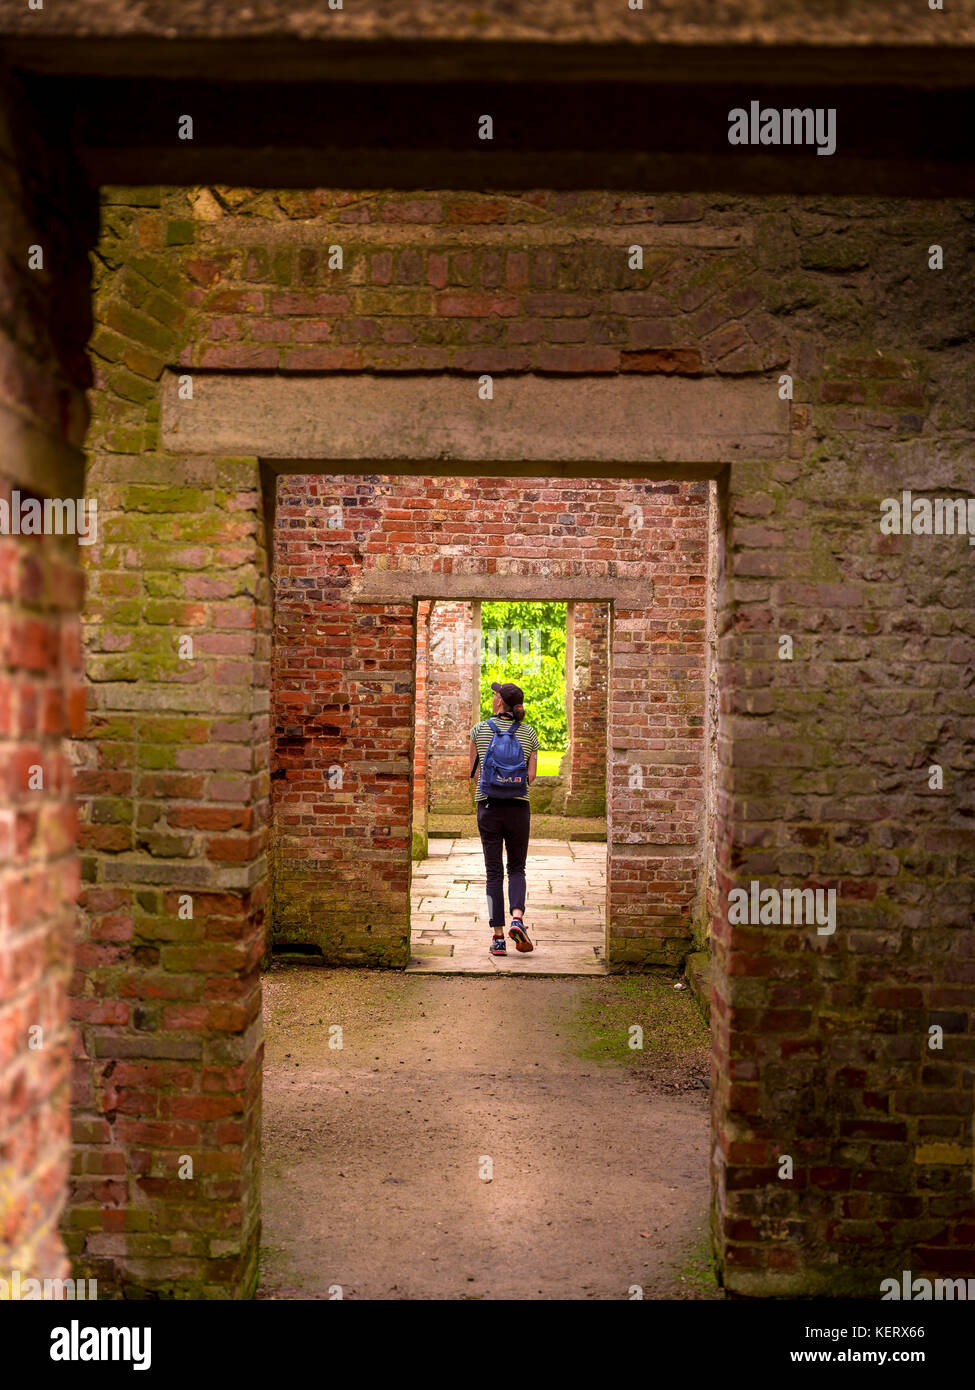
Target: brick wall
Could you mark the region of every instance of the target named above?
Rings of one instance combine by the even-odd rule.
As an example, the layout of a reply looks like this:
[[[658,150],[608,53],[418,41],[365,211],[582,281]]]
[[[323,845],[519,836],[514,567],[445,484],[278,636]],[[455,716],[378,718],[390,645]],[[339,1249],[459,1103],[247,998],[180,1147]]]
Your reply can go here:
[[[73,1013],[80,1026],[73,1096],[77,1158],[65,1233],[77,1267],[97,1277],[105,1292],[151,1291],[185,1297],[248,1291],[256,1276],[260,1070],[260,965],[264,948],[265,856],[268,810],[268,600],[261,497],[255,466],[231,460],[180,461],[95,454],[89,468],[89,485],[100,498],[104,539],[90,551],[90,591],[84,618],[90,719],[76,752],[85,862],[84,921],[76,964]]]
[[[225,370],[353,371],[357,370],[575,373],[741,374],[783,365],[788,347],[753,278],[751,225],[743,247],[740,226],[755,217],[754,204],[710,208],[701,200],[552,192],[494,197],[468,193],[416,195],[304,191],[256,192],[201,189],[188,194],[117,190],[116,200],[155,199],[159,207],[114,214],[108,225],[188,276],[191,292],[179,302],[197,315],[196,331],[183,333],[182,365]],[[139,312],[160,321],[153,339],[164,349],[163,332],[180,327],[179,312],[137,281],[145,296]],[[114,390],[117,426],[138,428],[144,421],[143,403]],[[643,269],[629,269],[628,246],[643,245]],[[332,247],[342,248],[343,266],[337,270]]]
[[[727,1286],[744,1293],[854,1293],[877,1298],[881,1280],[907,1270],[934,1276],[970,1272],[975,1254],[972,1153],[975,951],[975,833],[971,825],[972,664],[975,659],[973,550],[962,537],[886,536],[880,532],[881,501],[907,487],[930,496],[972,493],[972,355],[962,326],[975,314],[975,289],[961,271],[974,252],[968,211],[959,205],[824,199],[761,219],[759,245],[768,276],[762,298],[791,336],[795,395],[791,457],[777,463],[733,465],[726,498],[718,635],[720,703],[717,824],[718,909],[712,922],[716,1230]],[[837,930],[728,922],[728,893],[755,880],[765,889],[817,884],[837,891]],[[944,245],[948,273],[928,269],[929,246]],[[944,790],[929,788],[929,765],[945,767]],[[793,1158],[794,1177],[780,1178],[780,1157]],[[783,635],[793,638],[793,660],[780,659]],[[931,1025],[944,1028],[942,1050],[932,1049]]]
[[[474,683],[479,673],[479,653],[473,603],[463,601],[433,603],[431,617],[427,694],[429,721],[428,776],[429,782],[429,808],[432,813],[470,813],[472,807],[469,772],[469,732],[475,717],[472,709]]]
[[[696,933],[697,944],[704,946],[710,935],[711,921],[719,909],[717,893],[716,820],[718,773],[719,671],[717,643],[718,579],[722,571],[724,542],[718,484],[712,480],[710,487],[707,595],[706,611],[707,659],[706,685],[707,707],[705,754],[705,817],[702,829],[702,852],[704,887]]]
[[[186,321],[190,281],[149,243],[143,221],[159,195],[135,195],[120,203],[104,199],[97,323],[92,342],[95,388],[89,486],[99,496],[103,538],[88,554],[89,584],[85,632],[90,721],[77,751],[86,886],[74,1008],[80,1031],[74,1088],[76,1156],[66,1237],[77,1268],[97,1276],[105,1292],[207,1297],[254,1287],[259,1214],[260,984],[267,885],[269,596],[261,487],[255,460],[164,458],[158,453],[156,383]]]
[[[412,850],[414,859],[425,857],[428,844],[428,712],[427,685],[430,615],[432,605],[429,600],[420,600],[417,605],[416,624],[414,739],[412,759],[413,779],[412,812]]]
[[[80,727],[84,711],[78,614],[83,590],[75,537],[4,534],[0,536],[0,757],[4,771],[0,831],[0,1272],[20,1271],[23,1277],[58,1278],[69,1272],[58,1227],[69,1163],[69,1036],[67,985],[71,969],[79,871],[75,839],[77,818],[65,738]],[[21,107],[15,84],[7,79],[0,114],[0,217],[5,231],[0,263],[0,499],[19,514],[19,496],[80,498],[84,487],[80,446],[88,419],[83,392],[90,375],[83,349],[91,322],[86,254],[95,232],[94,209],[85,190],[77,186],[65,151],[46,143],[44,113],[28,113]],[[44,266],[28,268],[32,247],[40,247]]]
[[[67,1171],[69,1046],[66,991],[74,945],[75,903],[78,889],[77,816],[63,737],[79,727],[84,710],[77,612],[82,586],[74,542],[4,535],[0,540],[0,600],[3,610],[5,670],[1,682],[4,802],[1,821],[3,860],[0,887],[0,1268],[21,1270],[24,1275],[58,1277],[66,1273],[57,1225]],[[5,479],[0,494],[8,502],[12,488]]]
[[[218,191],[115,193],[102,246],[110,272],[100,294],[117,306],[94,340],[96,367],[107,375],[97,407],[104,453],[156,448],[156,369],[163,359],[214,370],[680,373],[794,379],[792,453],[774,462],[732,461],[722,488],[723,571],[718,577],[717,909],[713,917],[715,1230],[727,1285],[741,1292],[875,1291],[887,1274],[955,1271],[972,1260],[971,1138],[973,847],[970,814],[971,549],[961,539],[879,534],[879,502],[906,487],[936,495],[971,492],[971,289],[960,273],[973,254],[968,206],[873,199],[660,197],[541,192],[525,195]],[[283,631],[304,664],[290,676],[312,783],[341,747],[375,820],[355,823],[336,799],[325,803],[335,833],[301,900],[301,912],[330,911],[326,869],[368,890],[401,953],[410,797],[406,729],[413,672],[413,603],[350,603],[347,591],[402,480],[346,479],[359,528],[329,560],[306,527],[336,482],[282,482],[279,514],[295,509],[290,555],[307,570],[284,596]],[[640,845],[661,840],[689,809],[678,761],[666,776],[651,735],[611,746],[610,831],[622,848],[609,867],[616,909],[688,893],[680,857],[661,853],[651,869]],[[698,668],[705,610],[675,583],[664,615],[615,613],[611,729],[642,709],[667,734],[666,692]],[[728,892],[757,878],[763,886],[835,885],[840,896],[836,934],[728,924]],[[331,920],[351,959],[400,959],[367,940],[337,906]],[[649,527],[635,563],[675,563],[667,529]],[[635,753],[654,763],[652,798],[641,805],[629,780]],[[120,347],[125,322],[150,333],[149,362]],[[170,296],[134,263],[149,252],[154,275],[185,276],[186,292]],[[439,571],[437,543],[425,535],[414,563]],[[330,634],[320,631],[321,604],[336,604],[341,620]],[[690,743],[704,706],[677,710]],[[788,1185],[777,1176],[779,1155],[792,1155],[798,1176]],[[936,761],[946,769],[943,790],[929,790],[925,772]],[[627,270],[629,244],[645,245],[643,272]],[[946,271],[928,270],[928,246],[944,245]],[[330,244],[344,245],[344,270],[328,269]],[[928,1048],[929,1025],[945,1027],[943,1051]],[[778,660],[780,634],[794,638],[793,662]],[[308,839],[296,812],[293,864]],[[126,319],[127,285],[143,298]]]
[[[567,815],[596,816],[606,814],[606,769],[610,614],[607,605],[577,603],[570,606],[567,618],[566,679],[570,745],[562,765],[567,786],[559,804]]]
[[[270,605],[263,494],[256,459],[167,457],[158,451],[158,380],[189,328],[194,283],[155,232],[159,191],[104,192],[92,354],[94,381],[88,486],[100,500],[100,539],[85,555],[89,589],[84,617],[89,720],[76,749],[85,885],[73,1008],[79,1025],[73,1088],[75,1158],[65,1237],[77,1271],[96,1276],[105,1295],[199,1297],[247,1295],[256,1284],[260,1197],[258,1176],[261,1072],[260,965],[264,952],[267,885]]]
[[[278,940],[315,942],[332,961],[404,964],[409,927],[406,894],[413,672],[412,607],[392,600],[404,575],[423,589],[423,576],[452,576],[459,592],[486,581],[497,591],[514,574],[521,594],[530,593],[533,573],[539,585],[584,579],[597,587],[614,573],[653,582],[654,608],[619,610],[616,788],[620,805],[609,906],[611,959],[616,965],[676,958],[688,943],[697,883],[694,862],[700,827],[703,650],[701,613],[707,485],[660,485],[598,480],[584,488],[571,481],[416,478],[280,478],[275,549],[275,727],[301,731],[300,763],[275,782],[275,933]],[[483,539],[492,517],[517,506],[521,535]],[[635,507],[665,558],[650,563],[628,522]],[[471,673],[466,665],[449,687],[455,704],[469,709]],[[431,657],[428,690],[431,748],[437,741],[438,706]],[[650,670],[655,692],[653,707],[634,695],[636,662],[643,681]],[[450,633],[469,620],[462,603],[439,604],[451,620]],[[463,774],[466,782],[466,721],[456,712],[447,721],[451,730],[464,725]],[[341,504],[343,528],[329,532],[324,519]],[[328,768],[342,768],[341,789],[327,788]],[[682,667],[679,687],[669,674],[675,662]],[[328,670],[327,697],[316,672]]]

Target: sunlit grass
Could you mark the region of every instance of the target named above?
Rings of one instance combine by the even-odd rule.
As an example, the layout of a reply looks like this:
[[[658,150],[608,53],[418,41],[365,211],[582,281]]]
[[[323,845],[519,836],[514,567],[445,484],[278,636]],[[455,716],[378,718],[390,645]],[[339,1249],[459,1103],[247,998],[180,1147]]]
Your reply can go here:
[[[564,755],[563,751],[557,750],[539,750],[537,758],[537,776],[553,776],[558,775],[560,763]]]

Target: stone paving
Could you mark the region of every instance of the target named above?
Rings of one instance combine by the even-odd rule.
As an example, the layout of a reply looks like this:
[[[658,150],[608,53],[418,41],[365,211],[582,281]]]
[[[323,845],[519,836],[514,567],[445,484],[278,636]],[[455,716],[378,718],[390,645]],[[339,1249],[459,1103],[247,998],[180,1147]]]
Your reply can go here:
[[[540,975],[605,975],[605,916],[606,844],[556,840],[531,840],[527,864],[528,891],[525,920],[535,951],[519,954],[509,938],[507,958],[491,957],[482,847],[479,838],[429,840],[429,857],[413,865],[412,894],[412,950],[408,971],[416,973],[531,974]]]

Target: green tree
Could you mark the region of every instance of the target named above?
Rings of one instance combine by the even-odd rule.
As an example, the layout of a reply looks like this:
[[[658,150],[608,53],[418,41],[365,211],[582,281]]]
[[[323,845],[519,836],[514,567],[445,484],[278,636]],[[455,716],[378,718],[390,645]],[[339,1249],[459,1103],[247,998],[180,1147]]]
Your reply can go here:
[[[486,718],[491,712],[491,682],[515,682],[525,691],[526,718],[536,729],[542,749],[565,751],[568,745],[565,692],[566,603],[504,602],[482,603],[481,618],[485,659],[481,667],[481,714]]]

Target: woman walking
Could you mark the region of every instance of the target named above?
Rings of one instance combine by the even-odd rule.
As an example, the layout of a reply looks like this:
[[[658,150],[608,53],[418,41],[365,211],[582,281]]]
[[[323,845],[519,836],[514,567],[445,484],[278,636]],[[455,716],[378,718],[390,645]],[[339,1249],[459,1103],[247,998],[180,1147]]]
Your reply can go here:
[[[534,950],[524,922],[526,898],[525,869],[530,831],[529,785],[535,780],[539,742],[535,729],[525,723],[524,692],[512,683],[493,683],[492,717],[475,725],[470,732],[470,777],[480,767],[475,799],[478,828],[484,853],[492,956],[505,956],[504,867],[502,860],[502,845],[506,853],[511,928],[508,934],[520,953]]]

